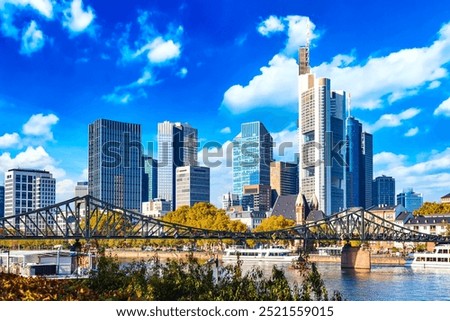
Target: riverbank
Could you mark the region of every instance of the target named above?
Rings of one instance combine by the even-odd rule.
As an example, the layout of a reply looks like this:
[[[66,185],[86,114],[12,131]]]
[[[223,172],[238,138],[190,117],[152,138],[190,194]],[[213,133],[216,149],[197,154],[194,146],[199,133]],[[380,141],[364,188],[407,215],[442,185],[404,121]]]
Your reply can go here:
[[[137,261],[142,260],[148,260],[152,258],[157,257],[162,260],[173,259],[179,259],[186,258],[191,252],[177,251],[172,251],[168,252],[164,251],[155,251],[127,250],[123,249],[117,250],[109,249],[105,251],[107,256],[117,257],[120,260],[133,260]],[[405,259],[401,257],[390,256],[372,255],[371,258],[371,264],[380,265],[403,266],[405,263]],[[341,260],[340,256],[324,256],[316,254],[310,254],[308,259],[312,262],[333,263],[340,263]],[[214,256],[213,254],[206,252],[192,252],[194,257],[203,260],[207,260]],[[215,254],[215,256],[222,260],[222,254]]]

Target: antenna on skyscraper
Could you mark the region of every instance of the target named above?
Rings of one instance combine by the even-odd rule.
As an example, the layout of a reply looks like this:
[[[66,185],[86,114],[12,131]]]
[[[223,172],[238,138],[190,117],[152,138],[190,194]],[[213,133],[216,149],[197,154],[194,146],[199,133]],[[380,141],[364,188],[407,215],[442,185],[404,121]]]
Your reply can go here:
[[[348,97],[348,117],[352,116],[351,115],[351,95],[349,92]]]
[[[306,39],[305,48],[306,46],[306,61],[305,61],[307,66],[309,67],[310,65],[309,53],[310,47],[310,39],[311,35],[310,28],[310,21],[308,17],[306,28],[307,28]]]

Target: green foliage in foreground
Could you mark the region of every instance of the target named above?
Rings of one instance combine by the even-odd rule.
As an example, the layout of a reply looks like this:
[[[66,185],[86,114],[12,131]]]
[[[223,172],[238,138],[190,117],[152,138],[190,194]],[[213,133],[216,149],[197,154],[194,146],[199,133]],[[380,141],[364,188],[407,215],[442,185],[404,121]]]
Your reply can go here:
[[[202,264],[191,255],[186,260],[172,260],[162,263],[155,257],[149,268],[147,262],[134,262],[124,269],[120,269],[118,262],[110,258],[101,258],[98,271],[91,276],[88,287],[100,296],[104,293],[114,300],[159,300],[163,301],[192,300],[222,301],[245,300],[252,301],[263,300],[267,301],[280,300],[290,301],[297,300],[342,300],[341,295],[336,291],[330,298],[315,264],[305,264],[299,271],[302,283],[290,285],[283,271],[274,266],[270,277],[266,278],[261,270],[253,267],[248,273],[243,273],[241,263],[219,268],[219,277],[215,275],[213,266],[206,264]]]
[[[136,300],[157,300],[170,301],[185,300],[230,301],[237,300],[241,301],[274,300],[342,300],[340,294],[335,292],[330,298],[319,273],[315,265],[303,264],[299,270],[299,277],[302,281],[298,284],[290,284],[286,278],[283,271],[274,266],[270,277],[265,277],[260,269],[254,268],[243,274],[241,263],[224,267],[219,267],[219,278],[215,275],[213,266],[201,262],[189,255],[186,260],[173,260],[162,263],[156,257],[150,262],[134,262],[122,268],[118,260],[110,257],[101,257],[99,261],[98,270],[92,273],[88,279],[80,280],[50,280],[43,278],[29,278],[8,274],[0,274],[0,300]]]

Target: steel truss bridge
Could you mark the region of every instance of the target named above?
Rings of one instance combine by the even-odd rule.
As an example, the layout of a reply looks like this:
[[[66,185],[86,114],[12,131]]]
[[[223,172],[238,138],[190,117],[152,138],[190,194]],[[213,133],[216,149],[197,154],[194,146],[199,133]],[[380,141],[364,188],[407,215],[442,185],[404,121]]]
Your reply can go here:
[[[138,239],[223,240],[227,239],[242,241],[249,239],[258,240],[334,240],[385,241],[412,242],[429,242],[450,243],[450,237],[422,233],[397,225],[361,208],[353,208],[333,215],[321,220],[307,223],[288,228],[266,232],[250,232],[240,233],[196,228],[155,219],[134,211],[119,208],[88,195],[71,199],[54,205],[18,215],[5,217],[0,219],[0,240],[20,240],[27,239],[42,240],[83,239],[87,240],[100,239]]]

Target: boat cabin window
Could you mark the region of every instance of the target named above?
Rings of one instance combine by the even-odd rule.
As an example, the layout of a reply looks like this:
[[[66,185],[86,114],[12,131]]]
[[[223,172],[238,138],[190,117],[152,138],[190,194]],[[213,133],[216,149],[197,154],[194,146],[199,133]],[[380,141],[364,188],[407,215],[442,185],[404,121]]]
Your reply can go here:
[[[417,260],[415,260],[421,262],[425,261],[425,258],[424,257],[417,257]]]
[[[439,249],[438,252],[440,254],[448,254],[448,249]]]
[[[428,262],[436,262],[436,258],[434,257],[427,257],[426,260]]]
[[[438,262],[448,262],[448,258],[438,258]]]

